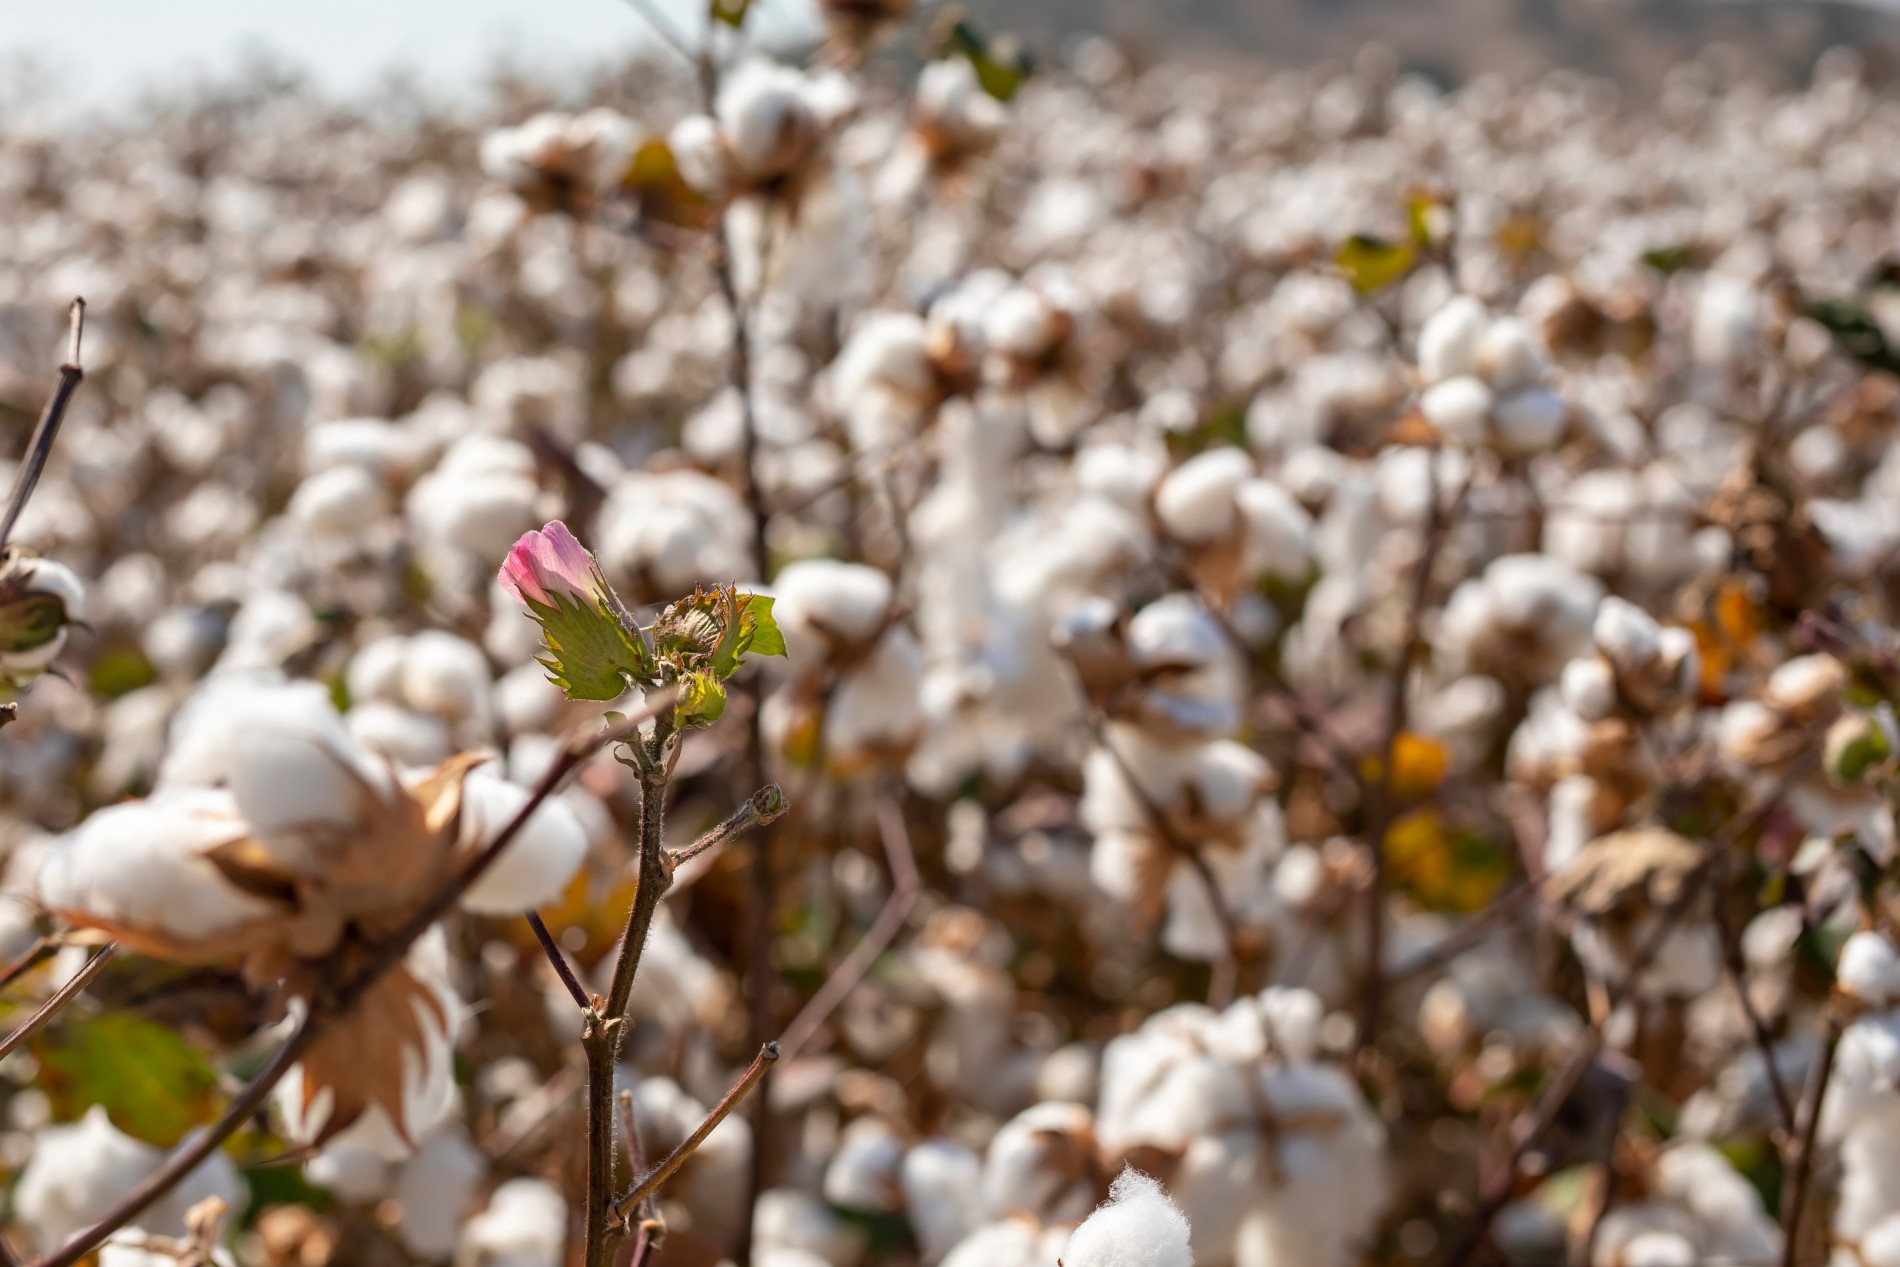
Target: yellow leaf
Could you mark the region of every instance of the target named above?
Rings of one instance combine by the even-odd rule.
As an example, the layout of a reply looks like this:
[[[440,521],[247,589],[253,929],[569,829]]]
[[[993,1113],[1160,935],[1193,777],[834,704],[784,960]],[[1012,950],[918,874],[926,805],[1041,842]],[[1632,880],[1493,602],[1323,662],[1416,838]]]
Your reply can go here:
[[[1394,737],[1392,770],[1388,785],[1391,792],[1399,798],[1409,800],[1427,795],[1436,789],[1446,776],[1448,765],[1448,752],[1440,741],[1405,730]]]
[[[1367,295],[1382,289],[1403,277],[1413,266],[1417,253],[1412,245],[1392,242],[1367,234],[1354,234],[1342,243],[1335,254],[1335,262],[1358,295]]]

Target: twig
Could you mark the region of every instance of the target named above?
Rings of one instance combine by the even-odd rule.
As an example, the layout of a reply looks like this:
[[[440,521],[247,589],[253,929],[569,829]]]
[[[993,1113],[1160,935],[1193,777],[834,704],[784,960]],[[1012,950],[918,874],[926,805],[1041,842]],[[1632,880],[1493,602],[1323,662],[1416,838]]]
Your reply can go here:
[[[529,911],[526,918],[549,962],[574,1001],[584,1011],[592,1006],[592,1001],[567,959],[566,955],[552,936],[538,912]]]
[[[758,791],[724,820],[687,847],[668,854],[668,868],[673,869],[721,845],[754,826],[768,824],[783,814],[789,806],[778,783],[770,783]]]
[[[59,382],[39,418],[16,476],[0,525],[0,547],[6,544],[42,473],[70,403],[84,376],[81,364],[81,346],[84,326],[85,300],[76,297],[71,304],[67,359],[59,368]]]
[[[1412,979],[1435,972],[1476,947],[1508,920],[1534,901],[1539,887],[1527,881],[1497,898],[1446,936],[1408,962],[1384,976],[1387,990]]]
[[[641,1267],[664,1234],[664,1225],[655,1219],[653,1198],[650,1193],[631,1214],[634,1224],[634,1245],[626,1267]],[[638,1175],[644,1168],[634,1111],[633,1092],[622,1089],[615,1097],[621,1118],[621,1128],[626,1140],[630,1173]]]
[[[0,972],[0,991],[7,989],[27,973],[54,956],[60,948],[56,939],[43,937]]]
[[[106,1214],[57,1251],[36,1263],[34,1267],[75,1267],[117,1231],[189,1175],[264,1104],[271,1091],[317,1035],[320,1012],[312,1006],[287,1041],[215,1123],[167,1158],[166,1162],[110,1207]]]
[[[1605,1117],[1608,1125],[1603,1158],[1603,1182],[1590,1223],[1572,1258],[1573,1267],[1590,1267],[1601,1228],[1614,1204],[1617,1186],[1616,1156],[1623,1116],[1627,1112],[1634,1087],[1641,1077],[1641,1069],[1635,1062],[1618,1053],[1612,1053],[1601,1060],[1605,1071],[1611,1075],[1614,1084],[1608,1093]]]
[[[633,1208],[652,1195],[668,1180],[765,1075],[766,1071],[780,1057],[780,1044],[768,1041],[740,1079],[694,1131],[650,1172],[638,1180],[632,1189],[617,1199],[613,1206],[616,1216],[624,1220]]]
[[[1828,1011],[1826,1035],[1820,1056],[1811,1069],[1804,1097],[1801,1124],[1782,1197],[1780,1218],[1784,1239],[1781,1267],[1796,1267],[1799,1261],[1800,1229],[1812,1177],[1816,1140],[1822,1108],[1845,1023],[1841,1008],[1837,1001]]]
[[[51,996],[19,1027],[0,1041],[0,1059],[3,1059],[40,1030],[61,1010],[96,978],[116,952],[117,947],[113,942],[103,946],[63,985]]]
[[[1737,997],[1763,1063],[1765,1075],[1784,1131],[1791,1140],[1797,1133],[1796,1107],[1776,1062],[1772,1034],[1748,991],[1745,967],[1739,943],[1718,895],[1713,917],[1722,949],[1725,974]]]
[[[1375,1042],[1384,1001],[1386,924],[1389,881],[1386,836],[1397,811],[1392,779],[1398,744],[1408,722],[1408,686],[1435,563],[1452,521],[1469,488],[1469,474],[1450,499],[1450,507],[1442,506],[1434,462],[1429,454],[1426,469],[1426,521],[1417,562],[1411,581],[1402,636],[1388,681],[1384,728],[1378,750],[1381,765],[1377,779],[1367,786],[1370,802],[1363,829],[1372,858],[1372,873],[1365,900],[1366,966],[1355,1052],[1363,1052]]]
[[[797,1056],[840,1003],[861,980],[903,926],[921,891],[921,884],[900,809],[894,801],[886,798],[877,806],[880,831],[893,883],[893,890],[872,925],[788,1026],[779,1046],[787,1060]]]

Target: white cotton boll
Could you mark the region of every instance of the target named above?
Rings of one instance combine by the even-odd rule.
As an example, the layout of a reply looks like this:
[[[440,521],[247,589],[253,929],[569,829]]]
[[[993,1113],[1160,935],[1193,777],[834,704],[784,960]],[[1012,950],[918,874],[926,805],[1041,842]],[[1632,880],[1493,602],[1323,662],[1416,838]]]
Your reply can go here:
[[[707,115],[691,115],[677,122],[667,135],[667,147],[673,155],[681,177],[694,190],[710,196],[719,196],[730,179],[728,155],[716,121]]]
[[[461,898],[463,907],[482,914],[518,913],[551,902],[560,895],[586,855],[588,837],[573,809],[558,797],[542,802],[511,843]],[[460,848],[471,855],[495,838],[529,801],[530,791],[479,767],[469,773],[463,784]]]
[[[1426,321],[1419,333],[1417,351],[1419,371],[1427,383],[1435,384],[1455,377],[1474,374],[1479,371],[1479,349],[1492,322],[1483,303],[1473,297],[1461,295],[1453,298]]]
[[[291,498],[285,512],[314,537],[356,538],[383,520],[391,508],[387,491],[372,473],[356,466],[337,466],[306,477]]]
[[[944,1259],[941,1267],[1046,1267],[1059,1260],[1060,1238],[1055,1246],[1046,1243],[1055,1229],[1046,1234],[1028,1221],[1017,1218],[1007,1218],[979,1227],[955,1246]]]
[[[1900,999],[1900,954],[1883,934],[1872,931],[1854,933],[1843,946],[1836,969],[1837,981],[1840,987],[1865,1004],[1884,1009]]]
[[[934,1138],[918,1144],[905,1153],[900,1178],[906,1212],[924,1262],[931,1262],[943,1256],[970,1231],[980,1188],[982,1161],[973,1150],[948,1139]]]
[[[1049,1223],[1080,1220],[1095,1202],[1094,1189],[1085,1175],[1065,1171],[1058,1160],[1083,1154],[1093,1136],[1093,1113],[1083,1104],[1046,1102],[1022,1111],[996,1132],[984,1161],[979,1208],[992,1218],[1019,1211]]]
[[[323,628],[308,604],[297,595],[275,590],[262,590],[248,596],[232,619],[227,635],[227,646],[216,667],[223,672],[281,667],[287,660],[312,646],[323,637]]]
[[[1234,496],[1247,528],[1246,566],[1249,574],[1296,581],[1305,578],[1311,569],[1313,525],[1311,517],[1285,489],[1267,480],[1249,480],[1240,486]]]
[[[155,1235],[142,1227],[132,1226],[119,1229],[98,1251],[97,1267],[178,1267],[181,1258],[169,1247],[177,1241],[170,1237],[161,1238],[168,1243],[163,1249],[146,1248]],[[223,1246],[212,1248],[210,1259],[204,1261],[203,1267],[237,1267],[237,1262]],[[201,1261],[193,1257],[193,1263]]]
[[[1502,397],[1496,401],[1492,413],[1493,430],[1499,450],[1508,455],[1522,457],[1534,456],[1553,447],[1561,437],[1568,414],[1568,407],[1559,395],[1545,388],[1529,388]]]
[[[1005,355],[1031,361],[1044,357],[1053,346],[1057,332],[1056,314],[1044,297],[1028,286],[1016,286],[1005,292],[990,304],[983,321],[984,340],[989,347]]]
[[[541,1179],[514,1179],[499,1185],[491,1196],[485,1210],[466,1221],[455,1256],[458,1267],[561,1267],[568,1233],[569,1211],[558,1190]]]
[[[881,749],[891,750],[903,747],[914,739],[925,721],[918,689],[927,667],[922,647],[909,631],[900,627],[889,631],[860,665],[846,674],[834,690],[826,712],[823,738],[827,753],[845,758]]]
[[[921,399],[936,389],[936,371],[931,359],[926,325],[921,317],[908,312],[874,311],[865,315],[854,328],[831,370],[841,404],[849,411],[854,398],[879,385]]]
[[[1525,323],[1515,318],[1506,317],[1491,322],[1483,334],[1476,351],[1477,370],[1498,394],[1506,396],[1539,385],[1548,373],[1548,356],[1543,344]]]
[[[33,1152],[13,1191],[13,1212],[38,1245],[49,1252],[98,1219],[164,1162],[166,1154],[115,1129],[103,1107],[93,1106],[78,1123],[43,1128],[35,1139]],[[214,1153],[166,1196],[145,1210],[140,1221],[154,1235],[182,1236],[186,1209],[209,1197],[220,1197],[235,1214],[242,1211],[242,1187],[231,1161],[221,1153]]]
[[[338,1200],[361,1204],[376,1202],[389,1194],[396,1176],[395,1166],[380,1151],[365,1144],[343,1138],[352,1132],[346,1131],[330,1142],[304,1165],[304,1176],[309,1182],[327,1191]]]
[[[1858,1261],[1865,1267],[1900,1267],[1900,1214],[1878,1224],[1859,1238]]]
[[[661,473],[631,472],[612,486],[598,516],[598,558],[612,581],[632,583],[644,577],[663,593],[684,593],[712,578],[742,580],[751,577],[750,518],[736,492],[727,484],[699,472],[680,470]]]
[[[345,717],[345,724],[353,740],[367,752],[385,757],[401,765],[415,767],[432,766],[454,754],[455,746],[447,726],[440,718],[376,700],[352,707]]]
[[[1583,720],[1593,722],[1603,720],[1614,711],[1617,700],[1615,677],[1609,665],[1599,657],[1590,656],[1573,660],[1566,664],[1560,682],[1560,693],[1565,704]]]
[[[492,707],[497,723],[504,733],[513,735],[531,731],[555,730],[567,702],[559,687],[549,681],[544,668],[531,660],[517,665],[496,680],[492,694]]]
[[[864,1257],[865,1237],[859,1229],[843,1220],[826,1204],[812,1195],[791,1188],[777,1188],[761,1193],[755,1208],[754,1225],[755,1249],[791,1250],[811,1254],[832,1267],[854,1267]]]
[[[1065,1267],[1191,1267],[1194,1260],[1190,1247],[1188,1221],[1157,1180],[1126,1167],[1111,1186],[1109,1202],[1098,1208],[1073,1232],[1061,1261]]]
[[[229,720],[236,739],[229,757],[228,781],[239,812],[272,857],[296,870],[314,867],[313,849],[330,834],[357,830],[375,802],[394,790],[390,772],[359,748],[326,697],[319,702],[301,691],[261,691],[243,699],[244,711]],[[278,710],[273,705],[278,701],[295,706]]]
[[[407,640],[402,663],[402,694],[410,707],[437,715],[452,723],[464,721],[486,722],[493,677],[486,655],[476,644],[446,631],[432,630],[419,633]]]
[[[1624,1245],[1619,1261],[1622,1267],[1697,1267],[1702,1260],[1693,1243],[1685,1236],[1678,1232],[1655,1230],[1641,1233],[1633,1237]]]
[[[827,1202],[846,1209],[889,1213],[901,1209],[903,1199],[899,1179],[905,1157],[904,1144],[895,1127],[879,1118],[859,1118],[848,1125],[824,1173],[823,1193]]]
[[[1096,495],[1125,509],[1139,511],[1145,508],[1151,494],[1168,469],[1165,456],[1161,451],[1108,442],[1087,444],[1077,454],[1071,471],[1078,489]]]
[[[717,102],[717,116],[733,162],[746,177],[755,180],[769,179],[788,172],[805,154],[816,134],[817,122],[804,96],[808,82],[800,70],[755,58],[742,63],[728,73]]]
[[[1598,609],[1592,628],[1592,640],[1619,673],[1628,675],[1640,672],[1660,655],[1662,630],[1658,623],[1648,612],[1622,598],[1612,595],[1604,598]]]
[[[1214,822],[1235,822],[1253,808],[1262,792],[1271,783],[1272,769],[1265,758],[1244,744],[1228,739],[1202,745],[1195,754],[1191,776],[1199,811]]]
[[[1236,493],[1254,473],[1253,461],[1244,451],[1233,447],[1221,447],[1199,454],[1174,469],[1162,481],[1155,494],[1155,513],[1168,533],[1176,539],[1189,544],[1208,543],[1232,533],[1237,523]]]
[[[276,908],[233,887],[203,855],[206,850],[241,839],[247,833],[233,797],[220,789],[178,788],[96,811],[52,848],[41,867],[38,882],[39,900],[53,911],[80,915],[119,927],[190,941],[218,938],[257,920],[276,918]]]
[[[445,1258],[454,1252],[469,1208],[487,1171],[487,1160],[471,1141],[460,1122],[453,1122],[424,1141],[414,1157],[406,1163],[391,1195],[401,1213],[396,1228],[397,1236],[413,1255],[427,1259]]]
[[[1763,692],[1763,700],[1773,707],[1798,716],[1805,715],[1832,698],[1845,683],[1846,675],[1841,663],[1833,657],[1825,654],[1815,654],[1793,658],[1776,668],[1770,676]]]
[[[1426,420],[1446,439],[1470,447],[1482,445],[1488,439],[1490,418],[1494,402],[1492,390],[1481,380],[1471,375],[1461,375],[1443,380],[1428,388],[1420,397],[1419,408]]]
[[[775,597],[774,614],[788,642],[788,658],[794,667],[823,657],[823,646],[813,645],[813,635],[823,635],[849,643],[865,643],[880,630],[888,617],[893,599],[892,581],[886,573],[866,565],[827,559],[811,559],[790,563],[776,576],[772,588]]]
[[[408,638],[401,635],[385,635],[365,644],[353,655],[345,672],[345,685],[348,697],[353,705],[368,701],[403,702],[403,671]]]

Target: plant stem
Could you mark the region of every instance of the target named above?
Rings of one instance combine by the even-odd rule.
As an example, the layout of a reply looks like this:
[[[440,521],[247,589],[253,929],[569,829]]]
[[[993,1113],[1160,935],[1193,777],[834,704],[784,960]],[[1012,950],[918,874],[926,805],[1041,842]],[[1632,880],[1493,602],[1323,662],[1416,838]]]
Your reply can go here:
[[[43,937],[0,972],[0,990],[5,990],[27,973],[54,956],[59,948],[58,942],[49,937]]]
[[[784,812],[787,805],[782,789],[774,782],[763,787],[725,819],[690,845],[668,855],[668,868],[673,869],[725,843],[751,827],[772,822]]]
[[[38,421],[20,465],[0,523],[0,546],[5,546],[41,475],[71,401],[84,376],[80,362],[86,304],[83,298],[75,298],[70,306],[68,351],[66,360],[59,368],[59,380]]]
[[[710,1134],[763,1078],[770,1067],[779,1057],[779,1043],[767,1042],[737,1083],[693,1132],[649,1173],[638,1180],[634,1187],[614,1202],[614,1213],[624,1219],[633,1208],[653,1194],[675,1173]]]
[[[1808,1201],[1808,1191],[1812,1181],[1816,1140],[1822,1108],[1845,1023],[1840,1007],[1829,1007],[1825,1040],[1821,1053],[1811,1069],[1803,1100],[1800,1134],[1793,1142],[1794,1152],[1790,1162],[1789,1176],[1783,1192],[1780,1213],[1784,1239],[1781,1267],[1796,1267],[1799,1261],[1801,1223]]]
[[[592,1002],[564,953],[554,939],[538,912],[530,911],[526,917],[546,957],[566,989],[579,1007],[584,1011],[592,1008]]]
[[[42,1028],[96,978],[116,952],[117,948],[112,942],[103,946],[63,985],[51,996],[19,1027],[0,1041],[0,1059],[4,1059]]]

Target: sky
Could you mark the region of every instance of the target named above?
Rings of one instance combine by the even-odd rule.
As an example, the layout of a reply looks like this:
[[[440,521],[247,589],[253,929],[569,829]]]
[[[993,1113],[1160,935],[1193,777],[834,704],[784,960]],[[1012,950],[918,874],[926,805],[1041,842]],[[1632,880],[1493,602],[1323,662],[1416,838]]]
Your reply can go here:
[[[613,56],[652,38],[631,0],[0,0],[0,94],[25,55],[55,75],[61,92],[79,106],[109,106],[134,99],[141,88],[180,83],[235,64],[245,50],[260,48],[307,70],[325,87],[342,93],[374,84],[394,68],[414,72],[426,84],[447,89],[494,63],[498,53],[526,63],[552,66]],[[762,20],[774,29],[795,27],[810,0],[760,0]],[[687,0],[650,0],[686,25],[704,8]]]

